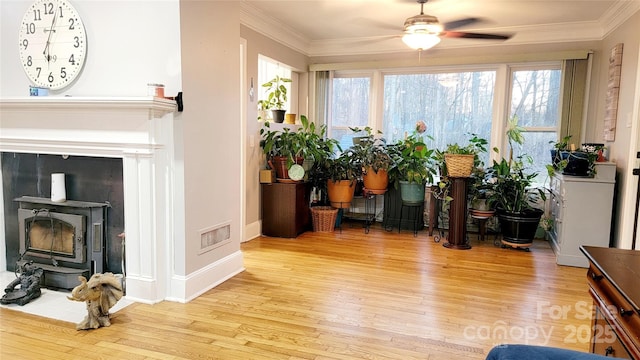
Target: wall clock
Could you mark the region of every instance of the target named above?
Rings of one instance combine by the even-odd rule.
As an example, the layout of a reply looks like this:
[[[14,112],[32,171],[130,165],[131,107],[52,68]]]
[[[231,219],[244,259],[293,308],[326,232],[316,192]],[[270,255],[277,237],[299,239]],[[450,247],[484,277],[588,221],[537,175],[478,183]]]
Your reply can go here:
[[[29,79],[37,86],[54,90],[63,88],[71,84],[77,77],[82,69],[86,58],[87,40],[83,22],[74,7],[67,0],[37,0],[26,11],[20,26],[19,35],[19,52],[22,65]]]

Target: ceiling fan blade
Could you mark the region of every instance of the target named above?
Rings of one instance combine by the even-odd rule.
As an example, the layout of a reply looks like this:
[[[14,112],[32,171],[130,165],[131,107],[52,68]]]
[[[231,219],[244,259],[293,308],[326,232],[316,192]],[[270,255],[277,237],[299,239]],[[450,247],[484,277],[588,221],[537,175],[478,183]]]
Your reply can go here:
[[[386,30],[401,31],[403,28],[393,25],[369,18],[357,17],[359,18],[354,19],[352,23],[357,24],[360,26]]]
[[[471,18],[466,18],[448,22],[443,23],[444,29],[447,30],[452,30],[465,26],[479,22],[480,20],[479,18],[469,17]]]
[[[350,45],[357,46],[367,46],[378,43],[390,40],[391,39],[401,38],[403,36],[401,35],[385,35],[383,36],[377,36],[368,38],[364,38],[354,39],[348,42]]]
[[[505,40],[510,39],[512,35],[487,34],[477,33],[461,32],[445,31],[439,35],[443,37],[458,38],[485,39],[494,40]]]

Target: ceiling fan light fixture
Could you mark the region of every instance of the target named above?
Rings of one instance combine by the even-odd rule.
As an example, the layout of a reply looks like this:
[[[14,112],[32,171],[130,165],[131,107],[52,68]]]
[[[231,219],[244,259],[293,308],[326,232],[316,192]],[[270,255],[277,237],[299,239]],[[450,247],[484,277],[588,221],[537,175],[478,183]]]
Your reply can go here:
[[[424,14],[420,14],[409,18],[405,20],[404,27],[405,32],[427,32],[433,34],[438,34],[444,31],[443,26],[439,23],[438,19],[434,16]]]
[[[439,43],[441,39],[438,35],[429,33],[420,32],[414,33],[408,32],[403,35],[402,39],[404,43],[408,46],[413,49],[420,50],[426,50],[431,48]]]

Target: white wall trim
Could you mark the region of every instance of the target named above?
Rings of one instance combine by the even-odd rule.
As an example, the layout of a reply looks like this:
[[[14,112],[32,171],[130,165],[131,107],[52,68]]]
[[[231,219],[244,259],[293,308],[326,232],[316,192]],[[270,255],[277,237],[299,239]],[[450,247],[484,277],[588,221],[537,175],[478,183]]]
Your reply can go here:
[[[125,222],[127,296],[142,302],[153,303],[164,299],[168,293],[169,278],[174,270],[166,265],[166,260],[175,255],[173,227],[166,224],[174,224],[174,218],[182,218],[183,214],[167,211],[173,202],[174,195],[172,183],[176,177],[184,176],[173,171],[173,112],[176,106],[176,102],[152,97],[135,98],[106,98],[60,97],[53,96],[45,98],[5,98],[0,100],[0,151],[89,156],[111,156],[123,159],[124,204]],[[0,232],[0,246],[5,247],[5,234]],[[171,172],[175,177],[167,176]]]
[[[259,220],[245,226],[245,232],[244,234],[245,236],[242,242],[246,242],[261,236],[261,220]]]
[[[171,277],[171,284],[170,286],[171,292],[166,298],[166,300],[184,303],[191,301],[206,292],[220,284],[245,270],[243,263],[243,256],[241,251],[237,251],[217,261],[186,276],[179,276],[175,275]]]
[[[640,161],[635,155],[640,149],[640,52],[638,56],[635,85],[636,83],[635,91],[633,108],[631,117],[632,121],[631,133],[627,169],[627,180],[625,184],[626,189],[625,193],[628,200],[623,203],[628,206],[623,208],[622,213],[628,212],[635,215],[636,207],[636,193],[640,176],[633,175],[632,170],[639,167]],[[634,219],[632,216],[628,226],[624,226],[621,236],[619,238],[621,243],[619,247],[631,249],[633,233]],[[636,236],[635,250],[640,250],[640,224]],[[625,229],[630,229],[628,233],[625,232]]]

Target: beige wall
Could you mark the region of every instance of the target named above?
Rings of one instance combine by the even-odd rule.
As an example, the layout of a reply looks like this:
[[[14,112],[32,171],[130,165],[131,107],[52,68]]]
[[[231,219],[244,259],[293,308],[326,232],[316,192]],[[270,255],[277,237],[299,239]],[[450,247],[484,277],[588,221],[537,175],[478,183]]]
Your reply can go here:
[[[299,72],[298,85],[298,103],[296,107],[299,114],[308,114],[307,106],[308,88],[308,57],[287,47],[246,27],[240,26],[240,36],[247,41],[247,73],[246,77],[249,84],[251,78],[254,78],[254,91],[263,91],[257,82],[258,76],[258,55],[263,55],[293,67],[295,72]],[[261,227],[259,174],[259,170],[264,168],[264,157],[259,146],[260,137],[259,132],[260,124],[257,120],[257,100],[247,103],[246,132],[246,153],[245,160],[247,181],[245,202],[246,208],[246,216],[245,223],[247,231],[244,241],[259,235]]]
[[[637,105],[640,95],[636,93],[640,42],[640,11],[603,39],[600,48],[594,53],[593,69],[586,135],[586,139],[590,142],[603,142],[603,133],[608,72],[608,57],[610,49],[618,43],[623,43],[623,55],[615,141],[605,143],[610,150],[610,160],[616,163],[617,169],[617,202],[615,210],[614,237],[614,244],[618,247],[627,248],[631,246],[635,206],[635,196],[637,180],[631,173],[633,167],[637,167],[635,159],[635,153],[638,149],[638,114],[633,112]]]
[[[176,254],[177,273],[189,274],[221,259],[239,250],[241,227],[240,221],[241,127],[240,101],[239,4],[233,1],[180,1],[182,69],[182,85],[184,96],[184,110],[181,123],[183,144],[185,228],[184,234],[184,254]],[[231,223],[231,243],[200,255],[200,230],[228,222]]]

